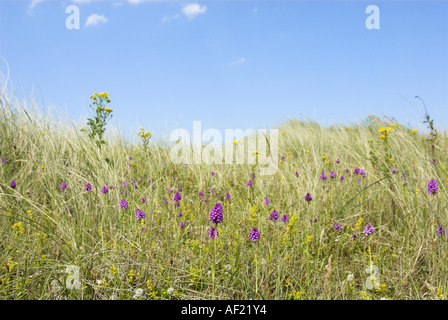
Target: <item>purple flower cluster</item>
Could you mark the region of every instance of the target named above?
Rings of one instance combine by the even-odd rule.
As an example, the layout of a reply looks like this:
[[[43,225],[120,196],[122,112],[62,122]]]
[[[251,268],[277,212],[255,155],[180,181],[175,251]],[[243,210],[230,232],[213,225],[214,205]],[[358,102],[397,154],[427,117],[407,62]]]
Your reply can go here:
[[[174,205],[177,207],[180,207],[180,203],[178,202],[181,200],[181,196],[178,192],[174,195],[173,200],[175,201]]]
[[[438,187],[438,185],[436,181],[432,179],[428,182],[427,191],[428,189],[428,194],[433,194],[437,195]]]
[[[85,185],[84,190],[87,191],[91,191],[92,187],[90,183],[89,183]]]
[[[273,221],[277,221],[279,217],[279,213],[275,210],[270,214],[270,218],[269,219]]]
[[[63,181],[60,187],[61,190],[65,190],[67,188],[67,184],[64,182]]]
[[[218,203],[211,209],[210,214],[210,221],[212,221],[212,223],[218,223],[222,221],[223,221],[223,209],[221,204],[219,203]]]
[[[311,197],[310,193],[306,193],[305,198],[306,201],[308,202],[312,201],[312,197]]]
[[[212,240],[216,237],[214,236],[219,237],[219,233],[217,229],[215,228],[211,228],[208,232],[208,234],[210,238],[210,240]]]
[[[119,204],[120,209],[126,209],[128,208],[128,204],[126,200],[124,199],[122,199]]]
[[[335,224],[333,229],[337,231],[343,230],[342,229],[342,228],[341,224],[337,223]]]
[[[371,234],[374,234],[375,232],[375,230],[372,224],[369,222],[365,228],[364,230],[364,234],[367,236]]]
[[[135,215],[137,220],[145,219],[145,212],[139,209],[137,209]]]
[[[445,235],[446,233],[444,228],[442,227],[444,226],[439,226],[436,232],[437,232],[438,235]]]
[[[259,240],[260,238],[260,234],[257,228],[255,226],[251,231],[249,237],[250,240],[254,241],[254,242]]]

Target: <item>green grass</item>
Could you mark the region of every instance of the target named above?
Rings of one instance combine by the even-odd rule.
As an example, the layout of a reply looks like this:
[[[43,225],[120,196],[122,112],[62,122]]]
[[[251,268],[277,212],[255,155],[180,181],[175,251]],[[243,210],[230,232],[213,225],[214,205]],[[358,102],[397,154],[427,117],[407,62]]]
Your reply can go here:
[[[252,165],[175,165],[171,163],[168,144],[151,142],[145,149],[138,140],[126,142],[110,124],[106,131],[106,143],[99,148],[77,124],[32,111],[13,97],[2,96],[0,110],[0,153],[9,160],[0,167],[0,299],[133,299],[137,289],[144,289],[143,299],[440,299],[447,291],[447,238],[434,233],[440,224],[448,228],[447,189],[448,140],[444,131],[433,140],[427,135],[412,132],[402,125],[395,126],[388,140],[380,139],[378,130],[394,123],[386,117],[368,117],[366,121],[347,128],[343,126],[322,127],[315,123],[291,120],[279,127],[279,157],[285,156],[276,175],[255,177],[253,187],[247,188],[246,183],[258,168]],[[224,221],[218,225],[219,237],[210,241],[207,232],[213,225],[209,220],[210,209],[218,202],[223,203]],[[66,288],[67,268],[71,265],[79,266],[81,289]],[[365,271],[371,263],[378,267],[380,290],[369,290],[365,284],[370,274]],[[268,220],[274,208],[289,217],[288,223]],[[426,190],[429,179],[435,179],[439,187],[437,195],[429,195]],[[253,227],[260,229],[261,237],[256,243],[247,239]],[[182,184],[180,208],[174,207],[172,198]],[[375,227],[375,235],[365,236],[363,230],[369,221]],[[137,207],[146,213],[145,221],[136,221],[135,214]],[[354,168],[363,168],[367,175],[366,179],[354,174]],[[116,185],[106,195],[100,192],[103,185]],[[124,197],[130,206],[123,210],[117,206]],[[303,198],[308,191],[314,199],[308,204]],[[329,178],[324,182],[318,178],[323,171]],[[83,191],[87,182],[92,185],[92,192]],[[336,222],[342,225],[342,231],[332,230]],[[330,170],[337,174],[337,179],[329,179]],[[64,192],[60,188],[62,181],[69,185]],[[16,189],[9,187],[12,180],[17,181]],[[271,205],[263,205],[265,197],[269,197]],[[178,227],[181,221],[185,222],[185,230]],[[396,168],[399,172],[391,174],[389,168]],[[137,190],[131,183],[132,178],[136,181]],[[204,191],[204,197],[197,196],[199,191]],[[224,199],[228,191],[232,199]],[[121,187],[126,178],[127,188]],[[341,174],[347,179],[339,182]],[[209,191],[213,188],[217,197]]]

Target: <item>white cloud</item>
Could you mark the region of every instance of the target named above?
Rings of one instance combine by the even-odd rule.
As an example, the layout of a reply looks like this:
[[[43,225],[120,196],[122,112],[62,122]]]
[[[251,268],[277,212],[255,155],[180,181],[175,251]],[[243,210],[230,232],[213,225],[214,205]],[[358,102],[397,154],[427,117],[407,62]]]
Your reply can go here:
[[[238,59],[231,61],[227,64],[230,66],[234,66],[242,64],[246,62],[248,60],[245,58],[238,58]]]
[[[188,19],[191,19],[195,17],[199,14],[203,14],[206,12],[207,8],[204,4],[204,6],[200,6],[199,4],[195,3],[193,4],[189,4],[185,6],[182,10],[182,11]]]
[[[34,7],[38,4],[44,1],[45,0],[32,0],[29,6],[29,11],[31,12]]]
[[[164,15],[162,19],[162,22],[169,22],[176,19],[180,17],[180,14],[176,14],[172,15]]]
[[[90,0],[71,0],[72,2],[77,4],[88,3],[92,1]]]
[[[108,20],[104,15],[92,14],[87,19],[85,25],[86,27],[108,22]]]
[[[134,4],[138,4],[144,1],[142,0],[128,0],[129,3]]]

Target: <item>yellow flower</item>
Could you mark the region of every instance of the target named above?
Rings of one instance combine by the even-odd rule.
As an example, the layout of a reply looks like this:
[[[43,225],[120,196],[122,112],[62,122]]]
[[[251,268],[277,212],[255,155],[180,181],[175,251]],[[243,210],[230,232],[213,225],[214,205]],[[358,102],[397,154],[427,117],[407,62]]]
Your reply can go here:
[[[305,153],[309,153],[310,151],[306,149],[304,151]]]
[[[23,224],[20,220],[19,222],[15,223],[11,228],[16,231],[16,232],[20,234],[24,232]]]
[[[232,142],[234,143],[232,144],[237,144],[243,141],[241,140],[237,140]]]
[[[363,218],[361,216],[358,220],[358,222],[356,223],[356,227],[358,230],[361,226],[363,222]]]
[[[392,162],[394,161],[394,158],[389,158],[388,160]]]
[[[113,110],[109,108],[104,108],[103,110],[110,113],[111,112],[113,112]]]
[[[386,129],[385,128],[381,128],[377,131],[380,133],[384,132]]]
[[[414,133],[418,131],[418,129],[413,129],[409,131],[412,133]]]

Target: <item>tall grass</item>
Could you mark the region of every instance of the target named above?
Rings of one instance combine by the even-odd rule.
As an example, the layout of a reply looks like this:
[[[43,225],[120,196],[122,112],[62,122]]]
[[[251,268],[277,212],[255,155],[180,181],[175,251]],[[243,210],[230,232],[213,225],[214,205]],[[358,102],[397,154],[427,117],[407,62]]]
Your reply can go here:
[[[447,237],[434,232],[439,225],[448,227],[447,165],[448,161],[446,132],[438,134],[437,139],[428,141],[428,135],[412,132],[402,125],[394,126],[389,139],[380,139],[378,130],[394,123],[386,117],[371,117],[348,128],[341,126],[323,127],[313,122],[290,120],[280,126],[279,151],[284,158],[274,176],[261,176],[253,165],[173,165],[170,160],[168,144],[152,143],[146,150],[136,142],[125,142],[117,131],[108,126],[107,143],[100,148],[90,140],[80,125],[33,110],[10,95],[3,94],[0,101],[0,156],[8,161],[0,165],[0,298],[5,299],[354,299],[441,299],[447,290]],[[223,203],[224,221],[218,225],[219,237],[210,241],[207,232],[213,226],[209,219],[210,209],[218,202]],[[65,281],[70,277],[65,268],[79,266],[81,285],[80,289],[68,289]],[[268,216],[274,209],[289,218],[288,222],[271,221]],[[436,180],[439,187],[437,195],[427,194],[427,184],[430,179]],[[261,238],[255,242],[249,240],[249,233],[255,226],[260,230]],[[367,236],[362,232],[369,221],[375,227],[375,234]],[[173,205],[173,196],[181,186],[180,208]],[[146,212],[146,220],[136,220],[135,212],[137,208]],[[378,275],[365,272],[372,263],[379,269]],[[129,203],[128,209],[120,209],[118,205],[123,197]],[[367,285],[374,275],[376,288],[370,290]],[[354,173],[355,168],[365,169],[366,177]],[[314,199],[307,204],[304,197],[308,191]],[[101,194],[101,187],[110,185],[108,194]],[[254,172],[253,187],[245,187]],[[83,191],[87,183],[92,184],[92,192]],[[139,297],[134,294],[139,287],[145,292]],[[336,223],[342,224],[342,231],[333,230]],[[324,171],[329,180],[318,179]],[[337,178],[329,178],[330,171],[335,171]],[[16,189],[9,186],[12,180],[16,181]],[[267,196],[272,204],[263,205]],[[59,188],[66,181],[67,190]],[[183,220],[185,228],[178,227]]]

